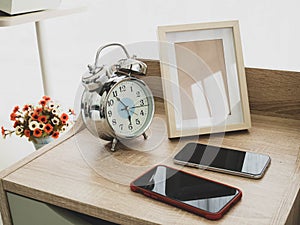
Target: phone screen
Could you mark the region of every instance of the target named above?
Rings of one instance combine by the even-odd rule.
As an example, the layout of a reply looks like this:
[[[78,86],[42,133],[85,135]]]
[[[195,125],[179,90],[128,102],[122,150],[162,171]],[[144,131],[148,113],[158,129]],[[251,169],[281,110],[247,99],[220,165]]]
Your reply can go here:
[[[137,187],[142,190],[147,191],[142,193],[155,193],[155,196],[162,196],[162,199],[170,199],[210,213],[216,213],[221,210],[238,195],[242,196],[241,193],[238,189],[212,181],[178,170],[165,166],[159,165],[147,172],[132,183],[132,186]]]
[[[205,145],[197,143],[189,143],[174,157],[174,161],[178,163],[189,163],[195,166],[199,165],[200,166],[221,169],[226,171],[222,172],[231,171],[251,175],[256,176],[260,176],[266,168],[270,161],[270,157],[267,155],[236,150]]]

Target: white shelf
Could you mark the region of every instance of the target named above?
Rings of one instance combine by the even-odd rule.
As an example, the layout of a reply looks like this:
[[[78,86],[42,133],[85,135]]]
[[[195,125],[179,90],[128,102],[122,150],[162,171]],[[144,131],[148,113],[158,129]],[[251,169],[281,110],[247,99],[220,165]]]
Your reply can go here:
[[[48,69],[46,65],[46,56],[47,56],[45,47],[44,38],[43,26],[41,23],[42,20],[54,18],[62,16],[65,16],[81,12],[86,10],[86,7],[81,4],[81,3],[74,0],[63,0],[59,7],[56,9],[52,9],[33,12],[16,15],[10,15],[0,11],[0,27],[6,27],[28,23],[35,23],[36,36],[37,40],[41,72],[42,79],[44,94],[49,96],[49,89],[48,84],[49,78]]]
[[[44,10],[40,11],[27,13],[15,15],[10,15],[0,11],[0,27],[4,27],[16,25],[33,22],[37,22],[43,20],[57,17],[64,16],[81,12],[87,9],[86,8],[86,7],[79,4],[74,1],[67,0],[63,0],[59,8],[55,9],[48,10]]]

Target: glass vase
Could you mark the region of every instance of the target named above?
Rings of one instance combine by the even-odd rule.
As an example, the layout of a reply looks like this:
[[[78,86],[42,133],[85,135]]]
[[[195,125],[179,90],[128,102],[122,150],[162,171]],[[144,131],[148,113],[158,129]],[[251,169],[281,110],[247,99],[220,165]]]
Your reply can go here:
[[[51,142],[53,139],[51,136],[46,136],[48,137],[36,138],[34,143],[34,140],[33,142],[34,148],[37,150],[44,146],[45,145]]]

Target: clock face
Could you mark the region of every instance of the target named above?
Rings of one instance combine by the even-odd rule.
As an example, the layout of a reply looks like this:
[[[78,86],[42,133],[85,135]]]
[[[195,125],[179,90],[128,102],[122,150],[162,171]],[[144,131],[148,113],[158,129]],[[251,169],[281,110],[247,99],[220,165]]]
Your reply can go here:
[[[106,108],[106,116],[110,126],[115,131],[116,135],[121,137],[130,138],[138,136],[144,133],[151,123],[154,111],[154,101],[151,92],[147,86],[141,81],[135,79],[129,78],[118,83],[114,86],[110,90],[107,97]]]

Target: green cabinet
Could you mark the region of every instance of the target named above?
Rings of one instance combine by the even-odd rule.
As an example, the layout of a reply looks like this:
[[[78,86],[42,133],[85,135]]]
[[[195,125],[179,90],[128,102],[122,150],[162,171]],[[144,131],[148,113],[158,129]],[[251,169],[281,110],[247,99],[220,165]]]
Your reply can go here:
[[[13,225],[101,225],[109,225],[113,224],[113,223],[79,213],[41,202],[21,196],[11,193],[7,193],[8,200],[11,214]]]

